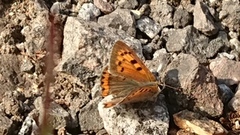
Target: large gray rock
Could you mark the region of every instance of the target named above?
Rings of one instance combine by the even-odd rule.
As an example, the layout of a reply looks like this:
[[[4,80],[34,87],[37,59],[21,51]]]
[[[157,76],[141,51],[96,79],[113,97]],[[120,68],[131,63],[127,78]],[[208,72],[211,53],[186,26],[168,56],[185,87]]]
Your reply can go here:
[[[183,54],[181,53],[175,58],[173,60],[168,66],[164,73],[162,73],[166,75],[164,79],[166,84],[176,88],[168,91],[168,97],[172,98],[168,100],[173,104],[177,104],[175,106],[177,109],[177,106],[189,109],[199,113],[203,115],[213,117],[221,115],[223,110],[223,104],[218,95],[218,88],[215,79],[212,75],[209,70],[200,65],[195,57],[191,55],[187,54]]]
[[[121,105],[117,106],[113,108],[103,108],[103,105],[101,101],[98,106],[99,113],[103,121],[104,125],[104,127],[108,133],[108,134],[112,135],[119,134],[123,134],[134,135],[138,134],[153,135],[151,134],[167,135],[167,133],[169,126],[169,117],[167,108],[164,100],[163,95],[159,95],[158,100],[154,103],[150,102]]]

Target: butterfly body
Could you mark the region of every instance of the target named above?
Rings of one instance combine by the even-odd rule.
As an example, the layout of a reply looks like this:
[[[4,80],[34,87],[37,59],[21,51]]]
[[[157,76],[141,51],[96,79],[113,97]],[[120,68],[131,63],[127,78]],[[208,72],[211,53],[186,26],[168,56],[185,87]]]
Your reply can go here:
[[[112,94],[112,99],[104,104],[106,108],[114,106],[120,104],[136,102],[149,100],[153,100],[157,96],[160,91],[158,87],[158,84],[154,76],[138,57],[131,48],[121,41],[117,41],[114,46],[112,52],[110,59],[110,66],[105,68],[102,75],[101,82],[102,92],[102,96],[105,97]]]

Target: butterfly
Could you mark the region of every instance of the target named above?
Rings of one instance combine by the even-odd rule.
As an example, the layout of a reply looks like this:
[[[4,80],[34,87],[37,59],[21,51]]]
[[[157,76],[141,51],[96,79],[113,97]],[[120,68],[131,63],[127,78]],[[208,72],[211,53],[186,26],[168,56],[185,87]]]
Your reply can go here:
[[[115,106],[119,104],[131,103],[136,102],[149,100],[153,100],[157,96],[160,91],[158,84],[154,76],[130,47],[121,41],[117,41],[113,47],[112,52],[110,58],[109,66],[106,67],[103,71],[101,79],[102,97],[106,97],[110,95],[113,96],[111,100],[104,103],[104,107],[107,108]]]

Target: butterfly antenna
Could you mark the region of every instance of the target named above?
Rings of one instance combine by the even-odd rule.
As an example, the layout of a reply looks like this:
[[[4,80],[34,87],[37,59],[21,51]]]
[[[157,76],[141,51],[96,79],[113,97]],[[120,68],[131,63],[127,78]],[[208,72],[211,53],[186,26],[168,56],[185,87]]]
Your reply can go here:
[[[161,89],[165,89],[165,87],[166,87],[176,90],[180,89],[178,86],[176,89],[176,87],[168,85],[164,83],[159,83],[158,85],[162,86],[163,88]]]

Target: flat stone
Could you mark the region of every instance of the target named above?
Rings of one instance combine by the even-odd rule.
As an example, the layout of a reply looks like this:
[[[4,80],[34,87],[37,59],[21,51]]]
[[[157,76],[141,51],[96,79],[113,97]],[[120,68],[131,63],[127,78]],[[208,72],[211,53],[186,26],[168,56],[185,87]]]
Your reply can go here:
[[[118,3],[118,4],[121,8],[128,9],[133,9],[138,5],[138,1],[136,0],[119,0]]]
[[[168,36],[167,42],[166,45],[167,50],[171,52],[178,52],[182,50],[188,46],[189,42],[188,44],[189,38],[192,38],[188,35],[190,35],[192,31],[192,28],[190,27],[186,27],[183,29],[173,29],[169,30],[167,34]]]
[[[215,121],[211,120],[206,117],[204,117],[197,113],[192,112],[187,110],[184,110],[180,112],[173,115],[174,121],[177,126],[183,129],[199,135],[214,135],[219,134],[226,135],[228,132],[222,125]]]
[[[71,3],[69,1],[61,2],[57,2],[59,1],[55,2],[54,2],[51,7],[50,9],[51,13],[58,14],[64,14],[69,13],[69,10],[67,10],[70,5],[71,7]]]
[[[135,28],[135,21],[134,17],[131,12],[131,11],[127,9],[122,9],[118,8],[113,12],[109,14],[98,18],[98,23],[103,26],[111,27],[115,29],[119,29],[123,30],[129,34],[129,35],[134,36],[135,36],[136,31]]]
[[[211,40],[208,45],[205,49],[204,52],[205,50],[205,55],[207,58],[211,58],[215,56],[221,48],[225,46],[226,45],[223,40],[221,36],[219,36],[216,38]]]

